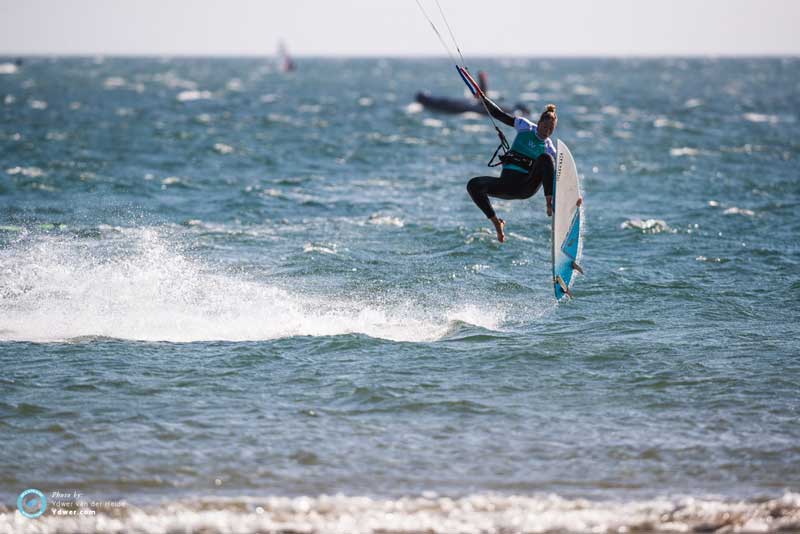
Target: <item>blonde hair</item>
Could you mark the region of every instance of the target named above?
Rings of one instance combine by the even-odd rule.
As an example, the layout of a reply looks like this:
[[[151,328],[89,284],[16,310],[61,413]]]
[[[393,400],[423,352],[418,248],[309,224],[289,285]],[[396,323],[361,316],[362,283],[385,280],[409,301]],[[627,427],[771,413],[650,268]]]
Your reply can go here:
[[[540,118],[540,122],[546,120],[553,120],[557,119],[556,110],[556,104],[548,104],[545,109],[545,111],[541,114]]]

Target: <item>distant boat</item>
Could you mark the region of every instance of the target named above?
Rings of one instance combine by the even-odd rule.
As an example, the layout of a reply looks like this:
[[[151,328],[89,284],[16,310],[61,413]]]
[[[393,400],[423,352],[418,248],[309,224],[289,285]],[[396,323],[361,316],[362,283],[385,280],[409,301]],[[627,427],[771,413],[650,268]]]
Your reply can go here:
[[[477,98],[455,98],[435,96],[427,92],[421,91],[415,95],[415,100],[426,108],[435,111],[443,113],[457,114],[469,112],[484,113],[485,109],[482,103]],[[481,90],[488,93],[488,86],[486,72],[480,71],[478,75]],[[512,108],[514,112],[518,112],[524,114],[529,114],[530,110],[523,103],[516,103]],[[504,108],[502,100],[498,100],[497,104]]]
[[[435,111],[455,114],[469,112],[479,113],[484,112],[482,104],[477,99],[456,98],[440,97],[434,96],[427,92],[418,92],[415,96],[415,100],[426,108]]]
[[[278,55],[279,67],[282,72],[292,72],[296,70],[296,64],[289,54],[284,42],[280,40],[278,47]]]
[[[5,63],[0,63],[0,74],[14,74],[18,72],[21,62],[16,62],[12,63],[9,62]]]

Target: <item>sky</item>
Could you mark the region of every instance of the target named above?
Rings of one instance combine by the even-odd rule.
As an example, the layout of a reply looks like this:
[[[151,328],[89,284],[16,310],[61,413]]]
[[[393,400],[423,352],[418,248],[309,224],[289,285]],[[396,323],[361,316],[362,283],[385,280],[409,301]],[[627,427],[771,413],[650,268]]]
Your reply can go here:
[[[447,54],[414,0],[0,0],[0,54],[5,55],[274,55],[281,38],[294,56],[441,56]],[[465,56],[525,56],[800,55],[800,39],[797,24],[800,19],[800,0],[446,0],[439,1]],[[448,41],[447,28],[439,16],[436,0],[420,0]]]

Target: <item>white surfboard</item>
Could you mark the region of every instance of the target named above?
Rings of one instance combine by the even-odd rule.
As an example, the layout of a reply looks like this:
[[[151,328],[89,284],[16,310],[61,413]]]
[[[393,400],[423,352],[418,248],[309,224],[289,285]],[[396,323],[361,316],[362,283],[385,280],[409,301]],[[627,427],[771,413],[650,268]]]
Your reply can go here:
[[[580,263],[583,245],[582,229],[583,213],[582,196],[579,178],[574,160],[566,144],[558,139],[553,193],[554,197],[553,201],[554,211],[552,219],[552,261],[554,290],[556,299],[561,300],[565,295],[572,296],[570,289],[577,273],[583,273]]]

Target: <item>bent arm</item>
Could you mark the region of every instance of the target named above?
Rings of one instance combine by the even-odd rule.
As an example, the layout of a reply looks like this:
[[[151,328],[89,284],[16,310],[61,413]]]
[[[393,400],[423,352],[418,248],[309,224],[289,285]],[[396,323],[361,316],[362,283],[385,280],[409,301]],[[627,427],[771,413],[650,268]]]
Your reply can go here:
[[[509,114],[504,111],[495,103],[484,94],[482,97],[492,117],[511,127],[514,127],[515,116]]]

